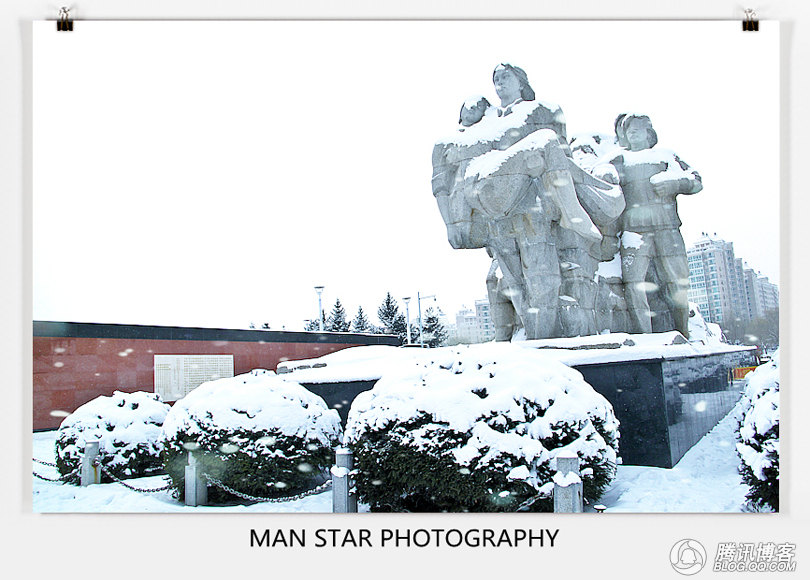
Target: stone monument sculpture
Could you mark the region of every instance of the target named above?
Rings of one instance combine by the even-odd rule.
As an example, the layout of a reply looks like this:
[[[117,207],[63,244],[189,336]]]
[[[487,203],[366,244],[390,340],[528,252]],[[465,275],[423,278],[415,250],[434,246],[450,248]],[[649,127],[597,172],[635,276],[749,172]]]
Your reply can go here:
[[[676,195],[693,194],[703,190],[700,176],[671,151],[655,147],[659,139],[647,115],[626,114],[617,122],[617,133],[626,144],[624,149],[610,161],[616,167],[626,203],[626,208],[620,218],[621,239],[620,248],[623,286],[632,332],[650,333],[653,329],[650,305],[650,298],[657,294],[668,306],[674,328],[687,338],[689,311],[687,296],[689,285],[689,272],[685,244],[679,229],[681,224],[678,214]],[[657,280],[652,282],[649,277],[651,267],[655,268]]]
[[[494,262],[486,280],[499,337],[507,341],[519,326],[529,339],[559,336],[569,309],[560,309],[562,279],[558,243],[561,236],[569,238],[568,245],[576,248],[598,246],[603,239],[598,224],[616,221],[624,207],[624,200],[611,185],[582,170],[570,157],[564,116],[558,106],[537,101],[524,70],[503,63],[494,70],[493,81],[501,106],[494,107],[480,97],[469,99],[462,106],[459,131],[436,144],[433,154],[433,191],[448,230],[448,240],[454,248],[486,248]],[[594,306],[587,303],[587,316],[594,318]],[[566,295],[571,301],[578,302],[575,297]]]
[[[577,267],[572,271],[571,278],[579,277],[585,290],[592,293],[596,291],[594,322],[595,332],[583,332],[572,324],[570,328],[563,328],[564,336],[570,336],[611,332],[628,332],[629,328],[627,312],[621,275],[621,258],[619,249],[620,221],[616,220],[599,224],[603,238],[599,248],[589,247],[586,256],[580,252],[578,257],[572,249],[561,248],[561,266],[564,272],[569,268],[568,263],[573,262]],[[619,151],[619,137],[597,133],[587,133],[573,136],[570,141],[573,159],[581,167],[587,171],[614,185],[617,195],[621,195],[618,172],[609,162]]]

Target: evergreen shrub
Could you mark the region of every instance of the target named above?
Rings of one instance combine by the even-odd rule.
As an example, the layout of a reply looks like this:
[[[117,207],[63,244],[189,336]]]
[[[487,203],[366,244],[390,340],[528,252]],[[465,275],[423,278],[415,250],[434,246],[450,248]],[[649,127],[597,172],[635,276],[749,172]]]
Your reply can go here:
[[[115,391],[112,396],[100,396],[83,405],[63,420],[58,430],[55,443],[57,469],[61,475],[65,476],[79,469],[86,442],[99,441],[99,463],[116,477],[121,479],[149,475],[162,470],[160,439],[162,424],[170,408],[156,393],[142,392],[131,393]],[[65,481],[78,484],[81,478],[78,471]],[[112,482],[112,478],[102,471],[101,482]]]
[[[780,449],[779,430],[780,417],[779,404],[779,356],[777,351],[772,361],[759,367],[745,377],[747,384],[740,404],[738,416],[737,443],[736,448],[741,461],[739,471],[745,484],[750,488],[746,496],[753,509],[763,511],[779,511],[779,453]]]
[[[239,492],[261,498],[282,497],[296,494],[314,487],[323,480],[329,467],[334,463],[334,449],[340,442],[340,419],[337,411],[328,408],[324,400],[296,383],[282,380],[271,371],[256,370],[249,373],[202,384],[174,405],[164,422],[162,460],[177,496],[182,500],[184,496],[184,478],[189,452],[193,453],[202,472]],[[209,483],[208,498],[210,503],[227,503],[243,500]]]
[[[350,410],[344,443],[354,451],[358,497],[374,511],[469,512],[514,511],[530,499],[536,500],[522,510],[551,511],[552,477],[556,471],[556,455],[574,451],[579,457],[586,502],[597,500],[615,476],[620,427],[609,402],[584,381],[581,374],[537,350],[499,343],[430,350],[430,357],[396,369],[383,376],[372,390],[359,394]]]

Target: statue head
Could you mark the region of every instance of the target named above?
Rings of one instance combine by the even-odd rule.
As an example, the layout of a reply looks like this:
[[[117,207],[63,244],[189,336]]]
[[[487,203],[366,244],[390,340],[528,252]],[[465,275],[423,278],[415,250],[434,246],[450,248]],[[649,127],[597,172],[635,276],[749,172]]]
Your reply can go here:
[[[520,98],[527,101],[535,100],[535,94],[529,83],[527,75],[523,69],[506,63],[501,63],[495,69],[493,73],[493,81],[495,85],[496,92],[501,100],[502,107],[508,105]]]
[[[467,99],[462,106],[459,115],[459,123],[466,128],[480,121],[483,117],[486,111],[491,105],[489,101],[483,96],[476,95]]]
[[[625,148],[629,147],[625,137],[622,125],[622,122],[627,115],[626,113],[622,113],[617,116],[614,122],[614,130],[616,137],[616,143],[620,146]]]
[[[620,128],[617,132],[617,136],[621,134],[627,144],[626,148],[635,151],[654,147],[658,141],[657,134],[653,128],[650,118],[646,115],[632,114],[626,114],[620,123]]]

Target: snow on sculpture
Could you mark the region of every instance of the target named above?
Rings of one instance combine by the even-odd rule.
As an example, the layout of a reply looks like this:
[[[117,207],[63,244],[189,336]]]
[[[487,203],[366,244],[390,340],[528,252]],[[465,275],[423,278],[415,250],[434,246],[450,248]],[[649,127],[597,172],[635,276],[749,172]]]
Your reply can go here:
[[[457,131],[434,145],[432,189],[447,229],[449,243],[456,249],[486,248],[493,261],[486,280],[491,315],[496,328],[496,340],[509,341],[523,330],[527,339],[585,336],[604,332],[643,332],[678,330],[688,338],[688,268],[675,197],[702,190],[701,178],[672,152],[655,147],[657,139],[647,116],[622,113],[614,120],[615,138],[593,135],[567,141],[565,118],[559,106],[537,101],[523,69],[503,63],[492,74],[500,106],[492,106],[484,96],[469,97],[462,106]]]
[[[631,324],[631,332],[652,333],[652,318],[648,295],[656,293],[666,302],[675,329],[688,338],[689,308],[688,304],[689,272],[685,244],[679,228],[681,224],[677,211],[676,195],[693,194],[702,190],[701,176],[671,151],[655,147],[658,139],[650,120],[646,115],[626,114],[620,123],[627,145],[625,150],[611,160],[618,172],[627,207],[621,217],[622,238],[620,246],[624,292]],[[659,282],[649,282],[648,276],[651,266],[655,267]]]

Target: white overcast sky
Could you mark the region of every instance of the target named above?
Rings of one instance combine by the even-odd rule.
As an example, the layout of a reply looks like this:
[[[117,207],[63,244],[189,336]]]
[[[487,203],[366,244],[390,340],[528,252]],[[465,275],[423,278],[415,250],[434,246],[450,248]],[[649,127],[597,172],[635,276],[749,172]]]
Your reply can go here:
[[[73,34],[57,34],[51,21],[34,26],[33,317],[44,320],[245,328],[251,321],[295,331],[317,314],[316,285],[325,285],[324,310],[339,297],[352,318],[360,304],[376,323],[376,310],[388,290],[397,298],[431,294],[448,314],[485,296],[484,280],[490,262],[484,250],[452,250],[430,188],[432,143],[455,129],[460,103],[471,94],[484,94],[496,103],[490,75],[500,61],[524,67],[539,99],[562,106],[570,133],[612,132],[615,115],[627,111],[648,113],[659,135],[659,146],[672,149],[703,176],[704,191],[678,200],[687,245],[705,231],[734,242],[736,254],[773,281],[779,281],[779,98],[778,23],[762,22],[759,34],[743,34],[739,22],[115,22],[83,21]]]

